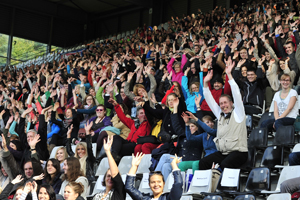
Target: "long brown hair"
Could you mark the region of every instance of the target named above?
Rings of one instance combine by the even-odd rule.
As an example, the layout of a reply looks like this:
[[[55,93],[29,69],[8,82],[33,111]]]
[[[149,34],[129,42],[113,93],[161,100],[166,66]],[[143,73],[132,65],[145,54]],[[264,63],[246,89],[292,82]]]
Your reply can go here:
[[[66,180],[70,182],[74,181],[80,176],[84,176],[83,171],[82,173],[80,163],[78,159],[78,158],[72,157],[70,157],[66,158],[68,169],[67,174],[64,174],[62,181]]]

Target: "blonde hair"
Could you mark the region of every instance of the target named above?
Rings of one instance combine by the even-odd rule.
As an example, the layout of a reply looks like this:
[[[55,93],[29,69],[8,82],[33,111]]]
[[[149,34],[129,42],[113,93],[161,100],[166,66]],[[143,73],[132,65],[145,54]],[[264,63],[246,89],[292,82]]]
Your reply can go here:
[[[57,159],[57,153],[59,150],[63,150],[65,158],[64,159],[62,162],[68,157],[68,155],[65,147],[60,147],[60,149],[59,147],[55,153],[55,159]],[[60,162],[61,162],[61,161],[60,160]]]
[[[85,176],[86,174],[86,160],[88,156],[87,148],[87,144],[84,142],[80,142],[76,145],[75,152],[75,157],[78,158],[81,166],[81,169]],[[84,147],[86,154],[82,157],[80,159],[77,153],[77,150],[79,146],[80,146]]]
[[[138,89],[140,88],[144,88],[142,89],[146,90],[144,85],[140,84],[136,84],[135,86],[134,84],[133,92],[135,96],[139,96],[138,93]]]

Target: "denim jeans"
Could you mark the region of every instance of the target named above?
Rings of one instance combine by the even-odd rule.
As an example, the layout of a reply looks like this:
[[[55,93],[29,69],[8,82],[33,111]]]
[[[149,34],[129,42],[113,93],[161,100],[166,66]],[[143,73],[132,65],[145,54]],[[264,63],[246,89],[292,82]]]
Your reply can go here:
[[[276,131],[279,127],[284,126],[293,125],[295,121],[295,118],[283,117],[285,118],[281,118],[276,120],[275,119],[271,119],[263,121],[260,128],[267,128],[268,131],[271,131],[274,123],[275,121],[275,129]]]
[[[163,155],[162,155],[156,168],[155,167],[155,171],[161,171],[163,175],[165,181],[165,183],[169,175],[172,171],[171,163],[173,159],[170,157],[172,157],[175,155],[165,154]]]
[[[295,153],[290,153],[289,156],[289,165],[291,166],[296,165],[300,165],[300,152],[293,152]]]

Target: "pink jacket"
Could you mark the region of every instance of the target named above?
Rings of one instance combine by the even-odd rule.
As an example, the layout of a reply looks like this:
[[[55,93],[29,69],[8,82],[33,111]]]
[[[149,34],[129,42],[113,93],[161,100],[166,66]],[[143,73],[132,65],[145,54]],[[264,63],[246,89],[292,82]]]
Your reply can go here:
[[[179,82],[180,86],[181,85],[181,81],[182,77],[184,74],[184,72],[182,70],[184,66],[187,61],[186,55],[184,54],[182,55],[181,66],[181,71],[177,73],[175,73],[175,71],[172,67],[175,60],[176,59],[172,58],[171,59],[167,65],[167,69],[169,73],[172,71],[172,81],[176,81]]]

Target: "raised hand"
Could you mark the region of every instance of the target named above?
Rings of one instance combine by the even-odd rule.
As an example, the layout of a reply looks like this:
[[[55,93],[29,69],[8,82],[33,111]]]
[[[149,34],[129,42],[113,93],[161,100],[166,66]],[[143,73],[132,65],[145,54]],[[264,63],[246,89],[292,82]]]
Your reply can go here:
[[[5,152],[6,151],[7,153],[8,150],[6,140],[3,134],[1,134],[2,136],[2,146]]]
[[[112,98],[111,98],[107,101],[110,103],[114,106],[116,106],[118,103]]]
[[[67,138],[71,138],[71,134],[73,129],[73,124],[71,124],[71,125],[68,129],[67,134]]]
[[[93,125],[93,121],[89,122],[88,120],[87,122],[84,126],[86,133],[86,135],[89,135],[90,133],[91,128]]]
[[[27,194],[31,191],[33,187],[31,182],[27,182],[23,190],[23,192],[27,193]]]
[[[246,62],[246,59],[243,59],[239,60],[239,61],[237,65],[238,69],[239,68]]]
[[[11,181],[12,184],[14,185],[20,183],[22,181],[23,181],[22,175],[17,175],[16,178]]]
[[[207,72],[207,74],[204,79],[204,82],[207,83],[212,79],[213,75],[213,70],[211,70]]]
[[[231,76],[232,69],[234,68],[235,64],[235,62],[232,62],[231,57],[229,57],[226,62],[226,66],[225,71],[229,78],[229,76]]]
[[[173,171],[174,169],[178,169],[178,168],[177,164],[181,162],[182,157],[179,157],[179,159],[175,153],[175,157],[170,157],[174,159],[172,160],[171,164]]]
[[[38,134],[37,133],[31,141],[30,139],[28,143],[31,149],[35,149],[37,143],[41,141],[40,139],[40,135]]]
[[[113,135],[109,136],[108,135],[107,142],[104,138],[103,142],[103,147],[105,151],[105,152],[110,151],[111,147],[113,143]]]
[[[54,105],[53,110],[56,111],[60,106],[59,102],[56,102]]]
[[[150,98],[150,99],[155,105],[157,102],[157,101],[154,93],[153,92]]]
[[[197,97],[197,95],[195,95],[195,103],[198,108],[200,106],[200,102],[202,97],[199,93]]]
[[[37,181],[38,180],[43,180],[44,178],[44,174],[43,173],[37,176],[34,176],[33,179]]]
[[[27,108],[22,114],[21,117],[24,118],[25,118],[27,114],[29,114],[33,109],[33,107],[31,107]]]
[[[194,120],[198,121],[198,118],[193,114],[189,111],[186,111],[186,112],[188,115],[190,119],[194,119]]]
[[[181,116],[183,119],[186,125],[190,124],[189,123],[189,116],[185,113],[183,112]]]
[[[138,152],[135,157],[133,153],[132,156],[132,166],[134,166],[138,167],[141,161],[145,154],[141,152]]]
[[[34,180],[32,183],[32,192],[36,192],[35,193],[37,192],[37,188],[38,186],[36,182]],[[42,175],[43,175],[43,174],[42,173]]]

